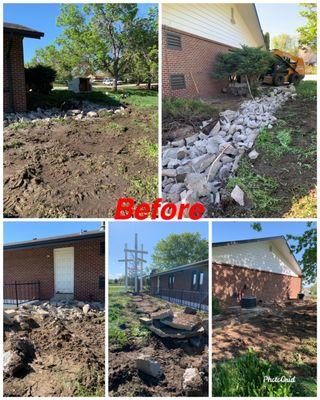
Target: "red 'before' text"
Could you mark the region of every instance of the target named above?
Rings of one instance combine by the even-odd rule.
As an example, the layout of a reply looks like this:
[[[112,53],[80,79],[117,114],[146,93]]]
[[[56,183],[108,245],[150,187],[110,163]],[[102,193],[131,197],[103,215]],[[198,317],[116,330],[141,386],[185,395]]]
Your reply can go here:
[[[188,203],[182,203],[178,205],[171,203],[162,203],[162,198],[156,199],[152,204],[144,203],[136,204],[133,198],[120,198],[117,203],[115,215],[115,219],[119,219],[124,220],[132,218],[136,218],[138,220],[144,220],[149,218],[153,220],[159,218],[165,220],[188,218],[193,220],[197,220],[201,218],[206,210],[202,203],[195,203],[191,205]]]

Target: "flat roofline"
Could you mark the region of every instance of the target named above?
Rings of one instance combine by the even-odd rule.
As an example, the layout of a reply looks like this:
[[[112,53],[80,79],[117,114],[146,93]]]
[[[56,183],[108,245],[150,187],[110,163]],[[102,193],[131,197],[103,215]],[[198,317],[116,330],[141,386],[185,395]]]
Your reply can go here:
[[[204,266],[209,266],[209,260],[207,259],[205,260],[203,260],[189,264],[172,268],[164,271],[154,272],[156,273],[151,273],[150,276],[151,277],[163,275],[174,272],[178,272],[184,270],[191,269],[195,267]]]
[[[44,247],[56,244],[60,244],[79,241],[89,239],[101,238],[105,236],[105,231],[96,230],[94,231],[84,231],[80,233],[64,235],[52,237],[45,238],[41,238],[28,241],[11,243],[4,244],[4,250],[20,250],[30,248],[40,247]]]
[[[285,237],[281,235],[277,236],[274,236],[261,238],[247,239],[231,241],[217,242],[213,242],[212,245],[214,247],[226,246],[228,245],[241,244],[253,242],[266,241],[270,240],[283,239],[286,241]]]

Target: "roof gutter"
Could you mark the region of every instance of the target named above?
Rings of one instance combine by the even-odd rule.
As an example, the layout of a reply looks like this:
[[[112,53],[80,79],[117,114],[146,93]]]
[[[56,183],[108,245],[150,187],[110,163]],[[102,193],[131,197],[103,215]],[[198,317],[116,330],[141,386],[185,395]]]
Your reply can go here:
[[[106,234],[102,231],[94,234],[86,235],[85,234],[68,238],[61,238],[42,240],[40,239],[25,243],[18,243],[14,244],[4,245],[4,250],[20,250],[34,248],[48,247],[53,246],[57,244],[65,244],[74,242],[78,242],[82,240],[88,240],[100,238],[104,238]]]

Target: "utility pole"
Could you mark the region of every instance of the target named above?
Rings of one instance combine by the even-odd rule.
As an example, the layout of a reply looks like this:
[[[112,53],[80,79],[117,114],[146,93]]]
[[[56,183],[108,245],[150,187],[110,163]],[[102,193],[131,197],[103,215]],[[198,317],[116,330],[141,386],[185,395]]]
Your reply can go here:
[[[143,258],[144,254],[148,254],[148,251],[144,251],[143,244],[141,244],[141,250],[139,250],[138,241],[138,235],[139,234],[135,233],[134,247],[133,249],[129,249],[127,244],[125,244],[124,251],[125,255],[124,259],[120,259],[117,261],[125,263],[125,283],[126,291],[128,288],[128,277],[133,278],[134,280],[134,291],[137,293],[139,290],[139,277],[140,279],[140,288],[142,288],[143,282],[143,264],[148,261]]]

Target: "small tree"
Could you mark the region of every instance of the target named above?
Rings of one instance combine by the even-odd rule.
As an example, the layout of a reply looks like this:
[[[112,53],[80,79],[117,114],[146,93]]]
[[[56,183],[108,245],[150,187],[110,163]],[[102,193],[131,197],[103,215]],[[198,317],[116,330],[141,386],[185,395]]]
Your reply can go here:
[[[269,32],[267,32],[263,34],[264,41],[267,51],[271,50],[270,49],[270,36]]]
[[[243,76],[245,77],[249,92],[253,99],[250,83],[257,83],[261,75],[265,74],[275,60],[273,56],[268,52],[259,47],[258,48],[242,45],[241,48],[233,49],[226,53],[220,53],[217,55],[215,67],[213,73],[213,77],[219,79],[228,77],[234,75]]]
[[[298,45],[298,41],[296,37],[283,33],[272,38],[272,47],[273,49],[277,49],[288,52],[294,55],[297,55],[299,50]]]

